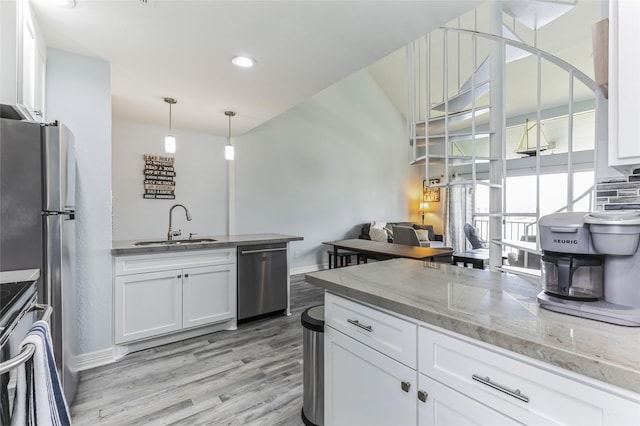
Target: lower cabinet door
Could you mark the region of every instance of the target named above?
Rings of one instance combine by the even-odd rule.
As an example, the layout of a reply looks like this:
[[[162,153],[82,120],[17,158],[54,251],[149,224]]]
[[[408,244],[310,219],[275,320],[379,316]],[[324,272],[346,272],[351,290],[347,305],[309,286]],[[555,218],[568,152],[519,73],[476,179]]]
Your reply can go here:
[[[234,318],[236,311],[236,290],[235,285],[236,267],[235,263],[215,266],[183,269],[183,327],[187,328],[209,324]]]
[[[416,397],[417,373],[408,367],[329,327],[325,327],[324,351],[325,359],[325,424],[334,426],[343,425],[353,426],[364,425],[368,426],[379,425],[388,426],[417,425]]]
[[[116,344],[138,340],[180,330],[182,326],[182,270],[177,270],[119,276],[115,277],[115,340]]]
[[[523,424],[496,411],[422,374],[419,374],[418,397],[418,417],[420,426],[432,425],[443,426],[478,425],[496,426],[503,425],[514,425]]]

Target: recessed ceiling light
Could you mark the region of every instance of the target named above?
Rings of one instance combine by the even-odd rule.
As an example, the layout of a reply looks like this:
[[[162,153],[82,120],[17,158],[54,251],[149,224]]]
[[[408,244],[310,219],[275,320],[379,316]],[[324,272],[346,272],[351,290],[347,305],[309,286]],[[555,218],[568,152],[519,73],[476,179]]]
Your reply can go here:
[[[245,68],[253,67],[255,65],[256,61],[252,58],[244,56],[236,56],[231,61],[234,65]]]
[[[49,2],[50,3],[56,6],[61,7],[72,8],[76,6],[76,0],[48,0]]]

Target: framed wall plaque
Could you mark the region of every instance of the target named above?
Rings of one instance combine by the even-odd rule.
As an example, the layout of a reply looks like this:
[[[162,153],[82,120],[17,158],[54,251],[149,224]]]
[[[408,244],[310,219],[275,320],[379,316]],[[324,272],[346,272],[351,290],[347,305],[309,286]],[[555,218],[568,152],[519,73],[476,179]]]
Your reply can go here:
[[[175,182],[174,157],[168,157],[144,154],[144,168],[143,172],[144,178],[144,188],[143,199],[175,199]]]
[[[423,182],[423,202],[440,202],[440,188],[438,187],[434,188],[427,185],[434,185],[440,183],[440,179],[430,179],[427,184],[426,178]]]

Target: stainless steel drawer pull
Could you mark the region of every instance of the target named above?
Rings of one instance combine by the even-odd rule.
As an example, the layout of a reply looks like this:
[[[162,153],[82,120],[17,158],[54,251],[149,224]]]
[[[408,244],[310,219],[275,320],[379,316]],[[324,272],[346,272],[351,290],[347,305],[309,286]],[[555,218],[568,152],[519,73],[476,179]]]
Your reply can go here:
[[[372,326],[370,325],[364,325],[358,322],[360,321],[357,320],[347,319],[348,322],[369,332],[372,332]]]
[[[402,381],[401,384],[401,389],[406,392],[409,392],[410,386],[411,386],[409,382],[405,381]]]
[[[428,395],[427,391],[419,390],[417,394],[419,400],[423,402],[426,402]]]
[[[491,382],[489,377],[481,377],[473,373],[472,379],[481,383],[504,393],[515,398],[527,403],[529,402],[529,397],[522,395],[519,389],[513,390],[507,388],[501,385],[494,382]]]

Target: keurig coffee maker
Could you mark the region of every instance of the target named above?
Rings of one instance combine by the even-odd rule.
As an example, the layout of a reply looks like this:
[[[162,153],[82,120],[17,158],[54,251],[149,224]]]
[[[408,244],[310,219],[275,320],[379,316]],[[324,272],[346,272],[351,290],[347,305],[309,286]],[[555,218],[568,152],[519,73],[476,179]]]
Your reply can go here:
[[[640,326],[640,253],[638,249],[640,238],[640,211],[620,213],[601,212],[597,213],[575,212],[557,213],[542,217],[539,222],[539,233],[542,255],[542,291],[538,296],[538,302],[545,309],[621,325]]]

